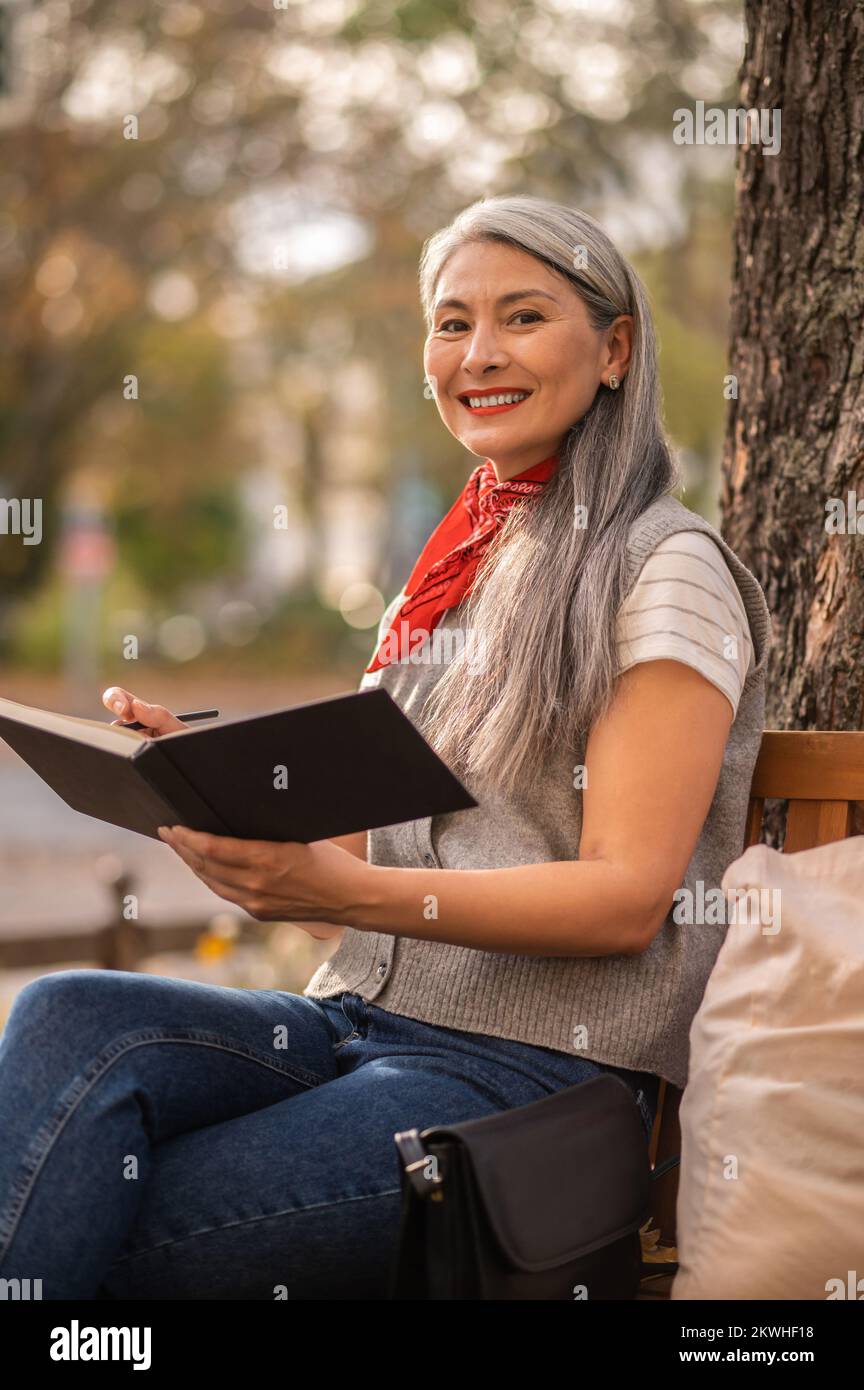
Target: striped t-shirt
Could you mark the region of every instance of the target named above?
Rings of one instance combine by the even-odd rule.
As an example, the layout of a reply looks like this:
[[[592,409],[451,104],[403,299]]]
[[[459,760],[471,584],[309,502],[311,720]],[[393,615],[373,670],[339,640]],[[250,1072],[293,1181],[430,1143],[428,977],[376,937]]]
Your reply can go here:
[[[753,654],[749,623],[741,594],[716,543],[702,531],[679,531],[667,537],[651,552],[618,615],[617,640],[621,672],[645,660],[676,659],[698,670],[727,696],[735,714]]]

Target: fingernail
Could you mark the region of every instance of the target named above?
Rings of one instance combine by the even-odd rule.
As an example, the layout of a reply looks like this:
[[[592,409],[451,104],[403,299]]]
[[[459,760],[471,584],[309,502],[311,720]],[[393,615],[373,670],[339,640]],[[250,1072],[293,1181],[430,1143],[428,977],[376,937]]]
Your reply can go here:
[[[111,706],[117,713],[122,713],[125,708],[125,701],[120,698],[113,700]]]

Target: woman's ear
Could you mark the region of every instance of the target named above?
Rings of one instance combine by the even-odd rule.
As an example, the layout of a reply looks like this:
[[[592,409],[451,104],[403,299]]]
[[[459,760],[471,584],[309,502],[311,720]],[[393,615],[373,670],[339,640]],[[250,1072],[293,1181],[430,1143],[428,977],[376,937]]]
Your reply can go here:
[[[632,315],[619,315],[610,326],[607,337],[607,357],[604,369],[614,371],[621,380],[627,374],[632,354],[633,332],[634,320]]]

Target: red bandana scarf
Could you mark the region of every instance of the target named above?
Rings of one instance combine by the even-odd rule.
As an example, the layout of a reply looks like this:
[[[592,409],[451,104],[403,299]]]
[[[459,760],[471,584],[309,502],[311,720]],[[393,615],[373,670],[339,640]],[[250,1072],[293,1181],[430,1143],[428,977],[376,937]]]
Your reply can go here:
[[[458,605],[471,591],[480,561],[514,505],[541,492],[559,464],[557,453],[512,478],[498,482],[492,462],[487,460],[475,468],[458,498],[427,541],[405,585],[405,598],[366,671],[370,673],[399,660],[408,660],[437,625],[447,610]]]

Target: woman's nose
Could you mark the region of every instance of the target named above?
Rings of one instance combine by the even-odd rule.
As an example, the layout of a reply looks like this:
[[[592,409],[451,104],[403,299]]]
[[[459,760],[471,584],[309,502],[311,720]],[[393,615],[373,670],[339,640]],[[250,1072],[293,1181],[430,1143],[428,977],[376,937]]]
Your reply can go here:
[[[470,373],[476,374],[489,366],[501,367],[507,364],[508,358],[494,332],[477,328],[466,345],[463,360],[463,368]]]

